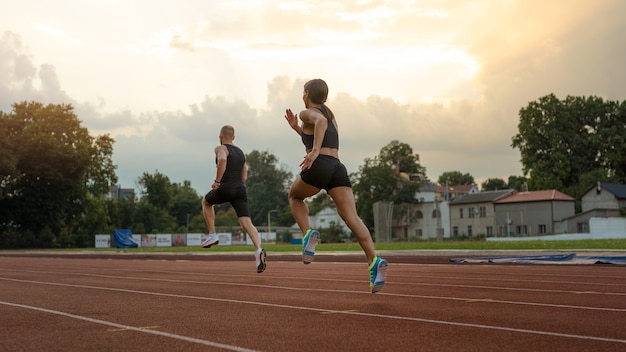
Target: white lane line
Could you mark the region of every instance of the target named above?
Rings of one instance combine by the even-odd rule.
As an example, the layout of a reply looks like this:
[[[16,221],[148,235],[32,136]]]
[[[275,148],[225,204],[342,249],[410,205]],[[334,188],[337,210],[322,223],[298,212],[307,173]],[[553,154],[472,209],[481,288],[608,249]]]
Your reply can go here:
[[[466,323],[401,316],[379,314],[336,310],[268,303],[262,302],[231,299],[183,295],[125,289],[71,284],[66,284],[50,282],[27,280],[0,278],[4,280],[11,281],[45,285],[81,288],[108,291],[131,293],[168,297],[203,300],[269,307],[318,312],[327,314],[331,313],[371,317],[396,320],[412,321],[426,323],[467,327],[474,328],[532,334],[588,340],[617,343],[626,344],[626,340],[600,337],[579,335],[527,329],[512,328],[500,326],[494,326],[470,323]]]
[[[153,330],[149,328],[136,327],[87,317],[59,311],[38,307],[2,301],[0,301],[0,304],[10,306],[37,311],[47,313],[63,316],[71,318],[109,326],[122,330],[130,330],[143,333],[152,334],[198,344],[239,352],[254,352],[255,350],[246,349],[241,347],[213,342],[161,331]]]

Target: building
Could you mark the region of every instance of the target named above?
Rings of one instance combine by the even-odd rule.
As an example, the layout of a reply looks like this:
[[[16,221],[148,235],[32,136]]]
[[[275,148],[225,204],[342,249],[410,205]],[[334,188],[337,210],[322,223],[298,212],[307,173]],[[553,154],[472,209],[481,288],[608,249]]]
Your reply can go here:
[[[620,217],[626,212],[626,185],[622,184],[606,183],[598,182],[595,186],[591,187],[585,192],[581,198],[581,212],[565,219],[560,223],[556,225],[555,232],[558,233],[590,233],[590,219],[595,218],[604,219]]]
[[[479,188],[475,185],[471,184],[469,185],[447,186],[436,185],[432,185],[434,191],[441,200],[445,200],[452,201],[460,198],[468,194],[479,193]]]
[[[513,194],[495,201],[495,212],[496,216],[495,223],[497,227],[497,236],[525,236],[549,234],[557,233],[554,225],[575,214],[575,199],[556,190],[543,190],[541,191],[522,192]]]
[[[115,185],[110,188],[110,192],[104,197],[108,200],[121,200],[121,199],[134,201],[135,199],[135,193],[133,188],[121,188],[121,185]]]
[[[496,215],[495,202],[516,193],[514,190],[508,189],[509,190],[491,191],[473,193],[469,193],[461,197],[450,202],[450,216],[451,234],[452,238],[460,237],[489,236],[495,235],[496,221]]]

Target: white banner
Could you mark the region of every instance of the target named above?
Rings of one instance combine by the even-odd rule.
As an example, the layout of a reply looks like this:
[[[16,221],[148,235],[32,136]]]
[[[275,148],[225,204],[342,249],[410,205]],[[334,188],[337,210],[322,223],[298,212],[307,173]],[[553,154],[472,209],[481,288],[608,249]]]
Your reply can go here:
[[[172,245],[172,235],[170,234],[157,234],[156,237],[157,241],[156,242],[156,246],[159,247],[171,247]]]
[[[111,248],[111,235],[109,234],[96,234],[95,237],[95,248]]]
[[[202,234],[198,233],[189,233],[191,234],[187,234],[187,246],[200,246],[203,239],[202,238]]]

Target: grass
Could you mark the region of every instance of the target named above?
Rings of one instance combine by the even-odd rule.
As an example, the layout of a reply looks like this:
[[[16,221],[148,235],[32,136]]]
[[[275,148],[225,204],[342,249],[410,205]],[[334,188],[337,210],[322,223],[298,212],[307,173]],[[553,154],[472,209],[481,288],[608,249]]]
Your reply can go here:
[[[593,240],[515,241],[500,242],[494,241],[474,241],[410,242],[376,243],[376,250],[626,250],[626,239],[600,239]],[[123,249],[115,248],[100,248],[64,249],[58,251],[82,252],[86,250],[100,252],[114,252],[123,251],[129,253],[174,253],[213,252],[243,252],[252,250],[252,246],[218,246],[208,249],[203,249],[199,247],[144,247]],[[316,252],[333,251],[360,251],[361,247],[356,243],[337,244],[333,243],[324,243],[316,245]],[[301,245],[281,244],[265,244],[264,248],[272,252],[300,252]]]

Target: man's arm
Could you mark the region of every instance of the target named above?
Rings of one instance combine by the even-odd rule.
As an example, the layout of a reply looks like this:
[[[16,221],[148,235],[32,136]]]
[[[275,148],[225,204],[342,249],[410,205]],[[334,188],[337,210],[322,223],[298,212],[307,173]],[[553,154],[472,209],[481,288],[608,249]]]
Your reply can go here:
[[[216,177],[213,186],[219,186],[219,184],[225,172],[227,161],[228,151],[226,147],[222,145],[215,147],[215,152],[217,160],[217,166]],[[211,187],[214,188],[218,187]]]

